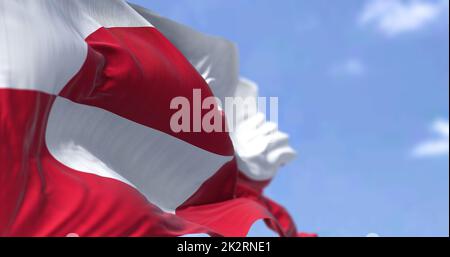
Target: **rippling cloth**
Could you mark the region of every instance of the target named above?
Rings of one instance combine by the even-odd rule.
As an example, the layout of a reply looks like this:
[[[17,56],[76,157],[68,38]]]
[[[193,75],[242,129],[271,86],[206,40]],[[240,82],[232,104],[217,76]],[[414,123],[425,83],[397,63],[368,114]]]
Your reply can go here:
[[[212,96],[223,97],[245,94],[255,96],[255,88],[250,81],[239,79],[236,48],[224,39],[207,36],[154,14],[147,10],[116,0],[83,0],[71,1],[49,0],[0,0],[0,236],[63,236],[75,234],[81,236],[175,236],[197,233],[205,233],[216,236],[245,236],[253,223],[264,218],[269,226],[283,236],[296,236],[297,232],[291,218],[283,208],[262,195],[262,191],[280,166],[292,158],[295,152],[288,146],[287,136],[273,128],[270,134],[278,137],[269,139],[263,132],[256,147],[241,147],[252,144],[245,135],[266,129],[268,124],[255,118],[240,119],[241,133],[222,132],[176,133],[170,129],[170,119],[175,111],[168,108],[173,97],[182,96],[192,100],[193,89],[200,90],[202,99]],[[225,121],[226,117],[219,107],[214,110]]]

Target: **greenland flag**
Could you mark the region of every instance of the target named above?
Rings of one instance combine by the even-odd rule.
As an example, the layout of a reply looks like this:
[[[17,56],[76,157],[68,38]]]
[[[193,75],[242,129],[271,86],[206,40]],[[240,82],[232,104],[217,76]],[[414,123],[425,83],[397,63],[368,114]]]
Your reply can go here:
[[[261,194],[280,166],[291,160],[295,153],[288,145],[288,137],[255,113],[239,120],[237,130],[232,133],[223,132],[175,133],[170,129],[170,119],[175,111],[169,108],[171,99],[182,95],[192,101],[192,90],[199,89],[202,97],[257,96],[257,88],[252,82],[239,78],[237,52],[234,45],[225,40],[201,34],[143,9],[118,0],[28,0],[18,1],[0,0],[0,236],[178,236],[188,234],[206,233],[215,236],[245,236],[253,223],[263,218],[268,226],[283,236],[297,236],[293,221],[282,207]],[[261,132],[256,143],[248,140],[248,135],[269,129],[270,135]]]

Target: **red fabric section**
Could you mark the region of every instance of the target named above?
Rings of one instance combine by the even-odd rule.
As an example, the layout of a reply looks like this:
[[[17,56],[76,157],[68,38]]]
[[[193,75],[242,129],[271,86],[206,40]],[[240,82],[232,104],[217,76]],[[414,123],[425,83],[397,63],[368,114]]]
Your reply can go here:
[[[256,181],[251,179],[246,176],[241,172],[237,183],[237,196],[240,197],[251,199],[258,202],[264,206],[271,215],[272,215],[273,219],[266,219],[265,222],[268,227],[279,234],[280,236],[297,237],[314,237],[318,235],[311,233],[298,232],[294,221],[287,210],[285,208],[274,201],[268,198],[263,195],[264,188],[269,185],[270,181]]]
[[[214,231],[220,232],[221,236],[232,237],[245,237],[252,225],[259,219],[273,220],[275,223],[275,219],[269,211],[264,206],[257,202],[247,198],[242,197],[222,202],[185,208],[181,210],[177,210],[177,215],[191,222],[204,225]]]
[[[5,235],[8,230],[15,221],[17,215],[20,211],[20,208],[26,197],[24,189],[28,188],[31,173],[36,180],[42,179],[39,175],[40,168],[36,164],[36,159],[40,154],[42,143],[35,135],[44,135],[45,129],[45,120],[54,98],[47,95],[29,91],[23,91],[19,92],[14,90],[0,89],[0,189],[0,201],[1,205],[0,212],[0,235]],[[32,165],[34,168],[33,172],[30,171]]]
[[[311,233],[301,232],[297,234],[297,237],[317,237],[319,236],[315,233]]]
[[[233,160],[227,163],[220,169],[210,178],[205,182],[202,185],[191,197],[178,208],[178,210],[191,206],[201,205],[214,203],[222,201],[226,201],[234,198],[236,189],[236,184],[238,173],[237,164],[234,158]]]
[[[89,46],[88,55],[85,63],[81,70],[62,91],[60,95],[79,103],[98,107],[107,110],[125,118],[171,135],[208,151],[222,155],[231,156],[234,152],[231,140],[226,132],[218,132],[174,133],[170,127],[170,119],[177,110],[170,110],[170,103],[174,97],[181,96],[186,97],[190,102],[193,109],[193,89],[201,89],[202,100],[213,95],[206,82],[184,56],[156,29],[147,27],[125,28],[101,28],[89,36],[86,40]],[[202,118],[210,110],[201,110]],[[191,111],[191,132],[193,128],[193,117]],[[225,127],[225,119],[222,115],[223,123]]]

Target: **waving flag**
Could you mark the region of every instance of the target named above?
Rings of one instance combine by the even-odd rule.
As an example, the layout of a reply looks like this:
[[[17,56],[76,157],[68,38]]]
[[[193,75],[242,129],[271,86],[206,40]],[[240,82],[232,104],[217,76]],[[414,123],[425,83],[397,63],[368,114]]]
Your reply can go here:
[[[213,95],[221,98],[251,92],[256,96],[251,83],[239,78],[236,48],[225,40],[204,35],[154,14],[147,10],[116,0],[82,0],[78,1],[34,0],[0,1],[0,236],[65,236],[69,234],[84,236],[175,236],[192,233],[203,233],[226,236],[244,236],[255,220],[264,219],[270,227],[284,236],[296,236],[296,230],[291,218],[283,208],[262,195],[262,191],[280,166],[292,158],[294,153],[288,146],[287,136],[274,130],[272,144],[263,144],[271,158],[258,151],[247,154],[240,152],[239,144],[246,144],[244,133],[206,132],[193,133],[175,132],[170,128],[170,119],[174,112],[169,107],[172,99],[181,95],[192,101],[192,90],[200,89],[202,100]],[[240,120],[241,131],[252,132],[262,128],[264,121],[253,126],[254,118]]]

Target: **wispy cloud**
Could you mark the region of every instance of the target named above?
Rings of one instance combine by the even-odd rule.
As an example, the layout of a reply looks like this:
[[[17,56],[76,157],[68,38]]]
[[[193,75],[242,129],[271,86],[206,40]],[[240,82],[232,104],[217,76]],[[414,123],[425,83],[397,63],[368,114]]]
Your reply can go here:
[[[446,155],[448,156],[449,152],[449,121],[441,120],[437,120],[432,124],[431,130],[435,133],[437,137],[433,139],[428,140],[416,146],[413,150],[413,156],[418,157],[430,157]]]
[[[360,76],[364,74],[365,74],[366,70],[365,63],[364,65],[363,61],[357,58],[349,58],[336,64],[331,68],[331,74],[337,76]]]
[[[447,0],[370,0],[365,7],[359,18],[360,24],[364,26],[369,25],[373,25],[380,31],[386,35],[393,36],[406,32],[418,30],[435,21],[443,14],[448,13],[449,1]]]

